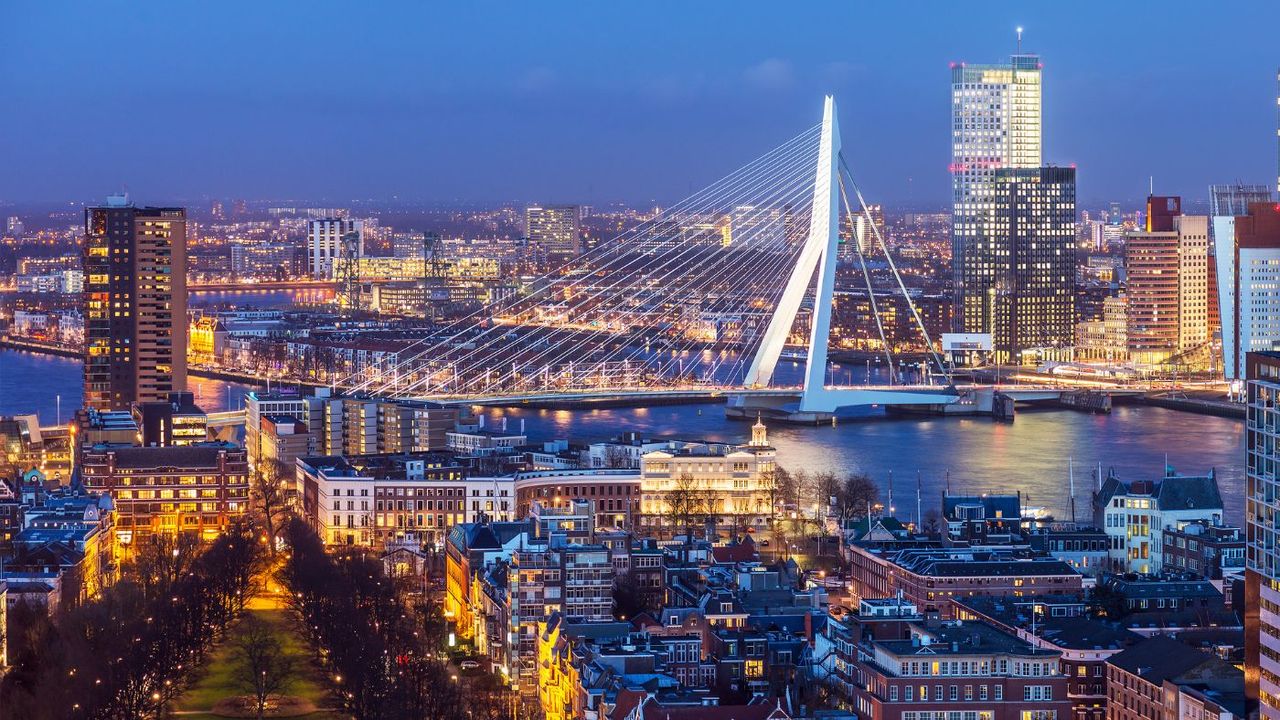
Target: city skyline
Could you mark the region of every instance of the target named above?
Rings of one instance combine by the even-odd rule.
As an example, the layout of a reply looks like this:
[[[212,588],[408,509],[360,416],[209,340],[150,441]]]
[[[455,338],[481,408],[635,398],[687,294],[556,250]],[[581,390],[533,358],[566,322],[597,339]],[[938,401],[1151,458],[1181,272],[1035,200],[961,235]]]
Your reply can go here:
[[[140,1],[0,8],[0,71],[9,101],[0,123],[0,379],[0,715],[7,719],[231,717],[387,720],[1280,720],[1280,96],[1279,9],[1259,2],[1021,4],[1016,11],[970,4],[597,3],[225,2],[208,6]]]
[[[224,5],[217,12],[185,9],[166,20],[182,33],[140,32],[162,8],[146,4],[127,16],[107,8],[81,7],[83,22],[60,29],[59,17],[35,7],[9,9],[12,42],[0,54],[0,68],[27,110],[0,118],[0,137],[25,139],[4,148],[19,170],[0,179],[0,204],[96,199],[124,188],[146,203],[197,202],[218,197],[455,202],[672,202],[809,123],[825,91],[841,96],[848,158],[874,200],[893,206],[945,206],[949,181],[946,79],[950,62],[999,63],[1016,49],[1014,26],[1025,27],[1022,49],[1044,58],[1044,163],[1079,167],[1081,207],[1109,200],[1138,201],[1152,176],[1157,192],[1199,200],[1213,182],[1269,182],[1275,173],[1275,64],[1262,37],[1276,8],[1257,2],[1226,15],[1175,2],[1171,12],[1105,7],[998,11],[938,9],[926,23],[877,8],[808,7],[793,30],[777,32],[764,5],[710,5],[690,10],[685,24],[664,23],[665,8],[512,7],[497,11],[414,9],[368,17],[357,9],[323,5],[303,15],[281,8],[255,8],[252,19]],[[556,28],[556,16],[572,16],[565,33],[542,43],[523,31],[533,22]],[[332,52],[330,42],[312,42],[330,27],[345,28],[352,52]],[[904,32],[850,33],[859,43],[845,41],[841,29],[865,22]],[[199,172],[174,174],[159,160],[177,155]],[[1175,44],[1166,40],[1196,30],[1203,42]],[[1210,89],[1207,102],[1186,102],[1191,88]],[[144,152],[124,149],[146,140]],[[1151,122],[1153,111],[1170,121]]]

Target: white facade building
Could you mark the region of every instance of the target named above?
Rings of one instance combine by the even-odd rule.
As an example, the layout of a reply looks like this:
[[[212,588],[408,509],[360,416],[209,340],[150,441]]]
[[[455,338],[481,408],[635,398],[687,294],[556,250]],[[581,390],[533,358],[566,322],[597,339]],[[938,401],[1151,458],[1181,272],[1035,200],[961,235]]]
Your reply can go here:
[[[1273,207],[1265,206],[1248,216],[1214,216],[1213,221],[1214,249],[1218,298],[1221,322],[1222,353],[1225,380],[1244,380],[1247,353],[1280,349],[1280,223],[1276,222],[1280,215]]]
[[[363,221],[357,219],[341,218],[326,218],[307,221],[307,245],[309,256],[309,269],[313,277],[327,279],[334,278],[336,261],[345,255],[344,238],[351,233],[355,234],[354,245],[357,257],[364,256],[364,234]]]
[[[766,427],[758,421],[753,427],[751,441],[743,446],[689,444],[679,449],[661,450],[648,453],[642,457],[640,525],[645,532],[670,536],[711,525],[731,533],[766,525],[774,512],[770,482],[776,467],[776,450],[768,444]]]
[[[1223,503],[1214,472],[1204,476],[1178,476],[1169,469],[1165,477],[1155,481],[1135,481],[1126,483],[1111,474],[1094,495],[1094,521],[1108,536],[1108,558],[1111,571],[1159,574],[1163,568],[1162,552],[1164,529],[1171,528],[1180,530],[1190,523],[1200,521],[1213,525],[1223,525]]]

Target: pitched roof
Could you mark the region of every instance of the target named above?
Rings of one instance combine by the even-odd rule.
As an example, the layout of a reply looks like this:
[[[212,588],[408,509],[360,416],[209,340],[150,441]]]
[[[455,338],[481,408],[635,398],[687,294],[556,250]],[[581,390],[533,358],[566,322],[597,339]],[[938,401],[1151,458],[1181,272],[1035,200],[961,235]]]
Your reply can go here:
[[[107,448],[106,452],[114,454],[116,468],[133,468],[146,469],[162,467],[173,467],[186,469],[209,468],[217,466],[220,453],[239,450],[238,445],[222,442],[210,442],[184,446],[156,447],[123,447]]]
[[[748,537],[739,542],[733,542],[728,545],[712,547],[712,555],[717,564],[732,564],[740,562],[749,562],[759,558],[753,541]]]
[[[789,720],[791,716],[784,711],[776,700],[771,700],[744,705],[715,705],[711,706],[697,705],[663,707],[656,700],[650,699],[643,707],[641,718],[645,720]]]
[[[1086,650],[1118,649],[1130,646],[1141,641],[1141,636],[1123,627],[1087,617],[1073,617],[1069,618],[1050,618],[1044,621],[1041,637],[1059,647]]]
[[[1169,511],[1209,509],[1223,509],[1223,502],[1215,477],[1212,473],[1207,476],[1169,476],[1162,479],[1157,495],[1157,499],[1162,512]]]
[[[1152,636],[1110,657],[1108,663],[1128,672],[1141,677],[1149,683],[1160,685],[1166,680],[1180,675],[1213,658],[1208,653],[1189,647],[1178,641],[1166,636]]]

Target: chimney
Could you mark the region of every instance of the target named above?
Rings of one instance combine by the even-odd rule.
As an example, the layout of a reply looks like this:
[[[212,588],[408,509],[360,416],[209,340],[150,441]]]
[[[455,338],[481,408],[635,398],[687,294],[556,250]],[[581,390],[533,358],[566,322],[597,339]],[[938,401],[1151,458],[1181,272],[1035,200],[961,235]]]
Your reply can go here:
[[[815,645],[815,639],[813,631],[813,620],[811,611],[806,611],[804,618],[804,626],[805,636],[811,648]]]

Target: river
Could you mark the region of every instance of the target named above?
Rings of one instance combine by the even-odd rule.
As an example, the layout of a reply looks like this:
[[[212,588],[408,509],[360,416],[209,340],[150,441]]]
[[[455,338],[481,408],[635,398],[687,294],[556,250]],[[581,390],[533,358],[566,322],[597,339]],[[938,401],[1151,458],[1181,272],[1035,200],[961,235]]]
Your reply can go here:
[[[1069,517],[1069,462],[1074,464],[1078,516],[1086,516],[1095,467],[1114,468],[1123,479],[1158,479],[1166,462],[1185,475],[1217,471],[1229,523],[1243,522],[1244,470],[1244,424],[1240,420],[1191,414],[1157,407],[1118,405],[1110,415],[1092,415],[1060,410],[1019,410],[1015,423],[999,423],[986,418],[881,418],[816,427],[779,425],[769,428],[770,442],[778,448],[779,463],[790,469],[866,472],[876,478],[887,497],[890,472],[894,479],[894,503],[902,516],[914,515],[916,475],[920,474],[926,508],[933,507],[948,481],[953,492],[1023,492],[1029,505],[1045,506],[1059,518]],[[566,437],[577,443],[605,439],[627,430],[690,439],[743,441],[749,433],[747,423],[725,419],[721,405],[697,404],[616,409],[568,410],[487,410],[491,427],[505,420],[513,430],[524,420],[529,437],[536,441]],[[60,395],[62,419],[66,420],[81,401],[81,365],[78,360],[0,349],[0,415],[38,412],[43,423],[54,423]],[[191,377],[189,386],[206,412],[240,407],[248,385]]]

